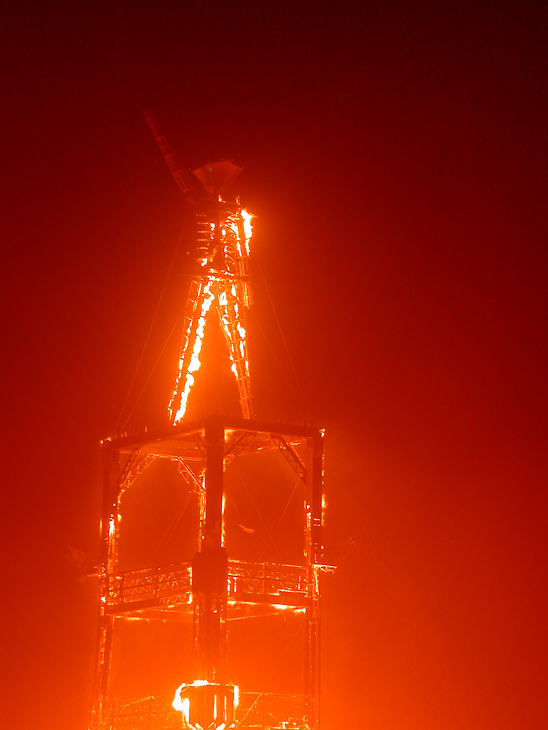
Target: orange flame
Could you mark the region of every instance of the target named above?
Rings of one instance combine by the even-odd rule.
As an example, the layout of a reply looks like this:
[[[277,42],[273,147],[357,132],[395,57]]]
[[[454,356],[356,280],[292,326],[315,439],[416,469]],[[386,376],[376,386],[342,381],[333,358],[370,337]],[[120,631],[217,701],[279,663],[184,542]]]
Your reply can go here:
[[[230,318],[234,317],[239,339],[237,355],[243,360],[243,372],[238,373],[238,367],[234,353],[229,351],[232,371],[236,378],[249,378],[249,366],[246,357],[246,330],[240,319],[240,305],[246,309],[250,303],[250,293],[247,278],[247,257],[249,253],[249,242],[252,235],[252,215],[243,208],[238,214],[230,215],[220,229],[224,240],[225,255],[230,250],[236,258],[240,278],[228,287],[225,273],[219,274],[213,270],[209,270],[203,290],[203,299],[195,331],[195,337],[189,361],[186,344],[179,358],[179,370],[174,391],[171,399],[170,410],[174,424],[178,424],[184,416],[189,395],[195,380],[194,375],[200,368],[200,356],[207,314],[216,296],[220,307],[232,309],[233,314],[224,313],[221,317],[223,328],[227,331],[231,325]],[[185,334],[187,344],[192,339],[192,321]],[[210,223],[211,230],[215,229],[215,223]],[[208,260],[204,259],[200,262],[205,266]],[[180,392],[180,401],[177,409],[177,399]],[[234,272],[229,272],[229,276],[234,276]],[[189,366],[184,370],[186,361]]]

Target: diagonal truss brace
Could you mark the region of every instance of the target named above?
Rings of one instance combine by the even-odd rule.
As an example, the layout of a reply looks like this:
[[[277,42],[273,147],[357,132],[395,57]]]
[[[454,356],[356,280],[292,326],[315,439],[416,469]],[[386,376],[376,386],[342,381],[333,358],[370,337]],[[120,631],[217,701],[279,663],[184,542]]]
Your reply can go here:
[[[193,490],[196,494],[201,495],[205,492],[204,481],[204,473],[203,469],[198,477],[186,462],[180,455],[175,457],[168,457],[176,466],[178,471],[184,479],[189,485],[193,485]]]
[[[226,469],[232,461],[240,455],[244,451],[253,444],[255,438],[255,434],[251,433],[242,432],[235,437],[231,442],[227,443],[225,447],[224,468]]]
[[[307,475],[307,469],[298,453],[291,443],[289,442],[282,436],[270,434],[270,438],[277,448],[282,454],[298,476],[306,483]]]
[[[118,502],[125,491],[132,486],[136,479],[158,458],[154,454],[140,455],[138,447],[132,451],[129,457],[125,467],[120,477],[119,486]]]

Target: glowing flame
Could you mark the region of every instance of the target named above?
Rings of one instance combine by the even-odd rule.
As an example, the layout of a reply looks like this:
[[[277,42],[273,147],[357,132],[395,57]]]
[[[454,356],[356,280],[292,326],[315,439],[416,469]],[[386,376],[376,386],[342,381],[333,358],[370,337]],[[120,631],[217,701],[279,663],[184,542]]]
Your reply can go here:
[[[184,720],[187,725],[189,723],[189,719],[190,701],[188,697],[182,698],[181,693],[182,691],[187,685],[183,683],[177,689],[175,693],[174,699],[172,703],[172,707],[177,711],[182,712]]]
[[[246,210],[245,209],[241,211],[243,222],[245,239],[246,249],[249,254],[249,245],[248,247],[249,240],[252,236],[252,226],[251,221],[253,216]]]
[[[226,219],[218,225],[222,239],[221,244],[227,264],[223,271],[218,272],[211,268],[194,280],[194,284],[202,294],[198,298],[203,297],[199,313],[193,311],[190,324],[185,332],[184,343],[179,360],[178,375],[169,408],[170,415],[174,424],[178,424],[184,416],[190,391],[195,381],[194,375],[200,368],[200,356],[207,314],[215,298],[218,297],[219,308],[223,309],[221,320],[228,342],[234,337],[235,342],[229,346],[231,365],[231,369],[238,381],[248,380],[249,376],[249,368],[246,356],[246,329],[241,319],[243,315],[240,308],[245,310],[250,304],[250,293],[248,281],[248,268],[249,242],[252,235],[252,215],[244,208],[237,213],[228,215]],[[239,382],[240,394],[244,414],[249,411],[249,406],[245,399],[246,387]],[[199,258],[199,264],[206,269],[213,259],[213,254],[207,258]],[[217,224],[209,222],[208,232],[213,242]],[[229,285],[226,278],[239,277]],[[235,327],[237,331],[236,338],[232,333]],[[193,306],[197,306],[193,296]]]
[[[220,725],[216,725],[215,730],[223,730],[227,727],[226,723],[227,715],[227,705],[230,695],[227,695],[226,690],[232,690],[232,709],[227,717],[232,718],[233,712],[238,706],[239,702],[239,687],[236,685],[232,686],[228,685],[213,685],[216,691],[213,697],[213,718],[215,722],[219,721]],[[193,728],[195,730],[201,730],[201,725],[194,720],[194,725],[190,721],[191,699],[187,696],[183,696],[187,688],[211,685],[207,680],[196,680],[190,684],[182,683],[177,689],[171,706],[177,711],[182,713],[183,719],[183,727]],[[223,699],[220,709],[218,706],[217,700],[218,696]],[[229,726],[231,729],[236,725],[232,720]]]
[[[201,364],[199,359],[204,333],[207,314],[214,299],[214,295],[211,289],[211,280],[204,286],[204,297],[200,313],[196,327],[196,336],[188,368],[184,375],[185,379],[179,408],[175,414],[174,423],[178,423],[183,417],[186,409],[188,398],[191,388],[194,383],[194,378],[193,374],[199,369]],[[176,397],[179,387],[179,383],[183,375],[184,361],[186,352],[182,352],[179,362],[179,375],[174,392],[172,396],[172,404]],[[190,331],[190,327],[186,334],[188,339]]]
[[[221,532],[221,546],[225,546],[226,534],[226,530],[224,516],[225,512],[226,498],[225,494],[223,492],[222,499],[222,517],[223,517],[222,521]]]

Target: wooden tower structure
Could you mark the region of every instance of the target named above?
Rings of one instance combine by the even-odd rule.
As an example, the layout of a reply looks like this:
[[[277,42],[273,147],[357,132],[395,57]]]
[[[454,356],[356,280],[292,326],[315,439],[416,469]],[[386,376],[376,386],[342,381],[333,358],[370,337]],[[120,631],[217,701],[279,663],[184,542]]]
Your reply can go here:
[[[195,207],[197,233],[192,280],[185,315],[177,377],[164,429],[107,439],[102,443],[104,480],[101,531],[100,614],[97,666],[90,730],[228,730],[232,728],[271,730],[319,730],[320,604],[321,542],[323,465],[323,429],[255,420],[252,404],[245,315],[251,302],[248,266],[251,216],[236,202],[226,203],[221,195],[241,169],[229,162],[211,163],[193,173],[180,166],[149,115],[146,119],[183,194]],[[123,557],[124,523],[131,495],[161,489],[165,479],[176,480],[194,508],[184,526],[184,537],[191,546],[182,558],[166,563],[131,564]],[[241,417],[217,415],[186,419],[187,397],[199,373],[201,346],[207,323],[216,308],[239,392]],[[285,507],[271,524],[278,493]]]

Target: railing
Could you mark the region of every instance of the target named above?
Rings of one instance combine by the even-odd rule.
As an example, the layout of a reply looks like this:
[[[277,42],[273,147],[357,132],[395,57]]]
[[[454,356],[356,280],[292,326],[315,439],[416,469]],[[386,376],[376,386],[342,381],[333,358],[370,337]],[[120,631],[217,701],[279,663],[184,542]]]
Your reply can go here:
[[[192,571],[190,563],[149,568],[108,576],[107,609],[109,614],[155,607],[180,607],[191,603],[191,577]],[[234,602],[278,604],[290,607],[301,607],[306,605],[310,588],[307,566],[301,566],[267,563],[252,563],[243,561],[229,560],[228,597]]]
[[[307,713],[308,702],[306,696],[248,692],[242,692],[240,696],[239,704],[235,712],[235,730],[308,730]],[[148,697],[140,699],[113,702],[99,726],[99,730],[173,730],[181,728],[181,714],[171,708],[172,697]]]
[[[175,565],[131,571],[117,575],[109,576],[108,581],[107,605],[112,612],[157,606],[170,607],[188,603],[191,589],[191,568],[189,563],[184,563],[179,565]]]
[[[175,711],[171,706],[172,698],[164,697],[148,697],[146,698],[113,702],[106,715],[98,726],[98,730],[173,730],[181,728],[181,714]]]
[[[300,695],[288,695],[280,694],[243,692],[240,698],[240,703],[235,714],[236,722],[236,730],[240,728],[248,730],[258,729],[263,730],[308,730],[309,726],[307,719],[307,697]]]
[[[228,591],[229,597],[237,601],[254,602],[254,599],[262,602],[292,606],[302,606],[306,601],[309,587],[308,572],[306,566],[299,566],[269,563],[254,563],[242,561],[230,560],[229,565]]]

